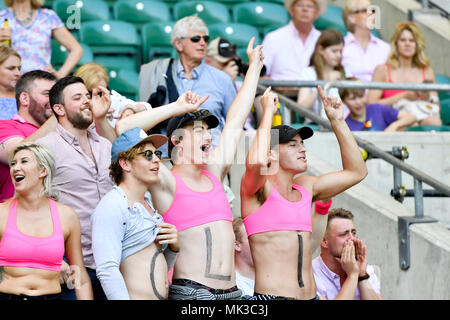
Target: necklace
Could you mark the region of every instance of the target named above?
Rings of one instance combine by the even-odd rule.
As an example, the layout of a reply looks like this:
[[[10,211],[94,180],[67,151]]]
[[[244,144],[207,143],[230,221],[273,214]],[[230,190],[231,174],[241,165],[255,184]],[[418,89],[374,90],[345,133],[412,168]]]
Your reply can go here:
[[[24,19],[20,19],[16,14],[15,10],[13,8],[13,15],[17,21],[23,25],[24,26],[29,26],[31,23],[33,19],[33,9],[31,8],[28,15],[29,16]]]

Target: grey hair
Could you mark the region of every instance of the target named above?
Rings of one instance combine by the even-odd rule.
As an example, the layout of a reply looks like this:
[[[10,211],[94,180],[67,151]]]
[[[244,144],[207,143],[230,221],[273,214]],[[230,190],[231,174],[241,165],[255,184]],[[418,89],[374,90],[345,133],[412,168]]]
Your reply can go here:
[[[46,147],[42,145],[30,142],[26,142],[18,145],[11,153],[9,162],[10,166],[15,155],[20,151],[24,150],[28,150],[33,153],[38,164],[41,168],[45,168],[47,172],[47,176],[43,179],[43,186],[41,190],[40,196],[44,195],[48,198],[51,198],[57,201],[59,197],[59,191],[53,189],[52,184],[53,177],[56,175],[56,171],[55,160],[50,150]]]
[[[171,35],[171,39],[172,43],[176,40],[184,37],[191,31],[201,32],[208,35],[209,33],[208,29],[204,21],[195,14],[190,16],[187,16],[177,21],[174,27]]]

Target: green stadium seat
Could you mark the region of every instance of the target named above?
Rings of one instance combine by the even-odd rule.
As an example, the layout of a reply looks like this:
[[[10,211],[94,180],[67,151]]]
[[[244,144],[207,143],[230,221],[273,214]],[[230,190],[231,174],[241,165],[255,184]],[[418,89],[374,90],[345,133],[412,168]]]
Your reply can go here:
[[[444,125],[442,126],[414,126],[407,129],[406,131],[421,132],[423,131],[428,132],[434,131],[439,132],[446,132],[450,131],[450,126],[448,125]]]
[[[242,0],[210,0],[210,1],[223,3],[223,4],[228,7],[226,8],[233,9],[231,8],[237,4],[243,3],[242,2]],[[250,0],[252,1],[254,0]],[[285,0],[281,0],[283,1]]]
[[[53,67],[57,70],[64,64],[69,53],[66,48],[59,44],[59,43],[56,39],[52,39],[51,44],[52,55],[51,56],[51,63]],[[77,67],[82,65],[93,61],[94,59],[92,51],[89,46],[81,42],[80,44],[83,50],[83,54],[80,60],[77,64]]]
[[[122,56],[134,61],[136,65],[136,69],[142,63],[141,52],[141,39],[138,34],[136,27],[132,24],[124,21],[112,20],[107,20],[105,21],[89,21],[81,24],[80,35],[80,41],[90,46],[94,54],[95,60],[99,56]]]
[[[275,3],[263,2],[246,2],[237,5],[232,8],[234,22],[249,24],[255,27],[262,33],[265,28],[275,25],[276,26],[286,25],[289,21],[290,17],[283,5]]]
[[[171,15],[169,6],[163,2],[154,0],[118,0],[114,5],[114,15],[115,19],[120,20],[126,21],[134,24],[138,28],[145,24],[150,22],[163,21],[171,21]]]
[[[319,17],[319,18],[314,21],[314,26],[319,30],[332,29],[336,29],[342,33],[345,36],[347,32],[344,22],[342,18],[342,8],[338,6],[328,4],[326,12]]]
[[[158,58],[177,57],[177,53],[172,44],[171,39],[171,35],[175,22],[151,22],[146,24],[141,28],[142,46],[142,52],[143,62],[145,63]]]
[[[248,62],[248,58],[246,52],[247,47],[249,42],[252,37],[255,37],[255,44],[260,44],[261,42],[260,36],[258,30],[254,27],[250,25],[246,24],[238,23],[217,23],[209,25],[209,33],[212,40],[219,36],[226,39],[237,46],[237,54],[241,57],[244,62]]]
[[[94,56],[94,61],[99,64],[108,69],[114,68],[115,69],[124,69],[137,71],[139,68],[137,61],[134,57],[126,55],[96,55],[98,56]]]
[[[441,110],[440,116],[444,125],[450,125],[450,98],[444,100],[440,100]]]
[[[208,25],[212,23],[225,22],[230,22],[230,16],[228,8],[223,4],[218,2],[206,1],[184,1],[178,3],[174,5],[173,10],[173,14],[175,22],[176,21],[186,16],[196,14]]]
[[[53,9],[61,19],[64,22],[68,21],[69,17],[73,16],[76,12],[75,8],[80,8],[80,22],[90,21],[97,20],[107,20],[111,19],[111,14],[109,5],[105,1],[101,0],[55,0],[53,4]],[[77,6],[73,8],[73,9],[69,6]]]
[[[52,9],[53,4],[54,0],[46,0],[42,6],[42,8],[45,8]],[[2,10],[7,7],[3,4],[3,0],[0,4],[0,10]]]
[[[436,83],[441,84],[450,84],[450,77],[447,76],[443,74],[435,73],[435,75]],[[439,99],[441,100],[445,100],[450,99],[450,91],[438,91]]]
[[[138,90],[139,76],[137,72],[133,70],[113,68],[107,68],[109,79],[108,87],[111,89],[116,91],[130,99],[137,101],[138,99]]]

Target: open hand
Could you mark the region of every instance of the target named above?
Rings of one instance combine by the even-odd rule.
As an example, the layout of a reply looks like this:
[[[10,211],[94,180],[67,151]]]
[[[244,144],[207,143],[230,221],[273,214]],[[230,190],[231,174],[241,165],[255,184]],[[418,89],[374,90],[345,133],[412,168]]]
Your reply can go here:
[[[350,274],[358,274],[359,272],[359,264],[357,260],[356,261],[355,248],[353,241],[349,240],[347,240],[344,245],[341,255],[341,258],[337,258],[337,259],[340,263],[342,268],[346,273],[349,277]]]
[[[363,276],[368,272],[366,271],[368,262],[367,259],[367,249],[366,245],[364,245],[362,240],[358,239],[356,239],[354,243],[355,243],[356,254],[356,258],[358,262],[359,266],[359,276]]]

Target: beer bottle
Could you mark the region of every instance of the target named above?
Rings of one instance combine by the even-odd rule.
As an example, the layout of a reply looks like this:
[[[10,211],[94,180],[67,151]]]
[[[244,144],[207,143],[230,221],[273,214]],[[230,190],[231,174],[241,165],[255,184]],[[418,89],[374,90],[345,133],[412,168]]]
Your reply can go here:
[[[282,124],[282,116],[280,108],[280,104],[278,101],[277,106],[277,110],[273,117],[272,124],[272,126],[277,126]]]
[[[1,41],[1,45],[5,45],[9,47],[11,47],[11,40],[9,39],[5,40],[3,40]],[[9,28],[9,24],[8,19],[5,19],[4,22],[4,26],[2,27],[6,28]]]

